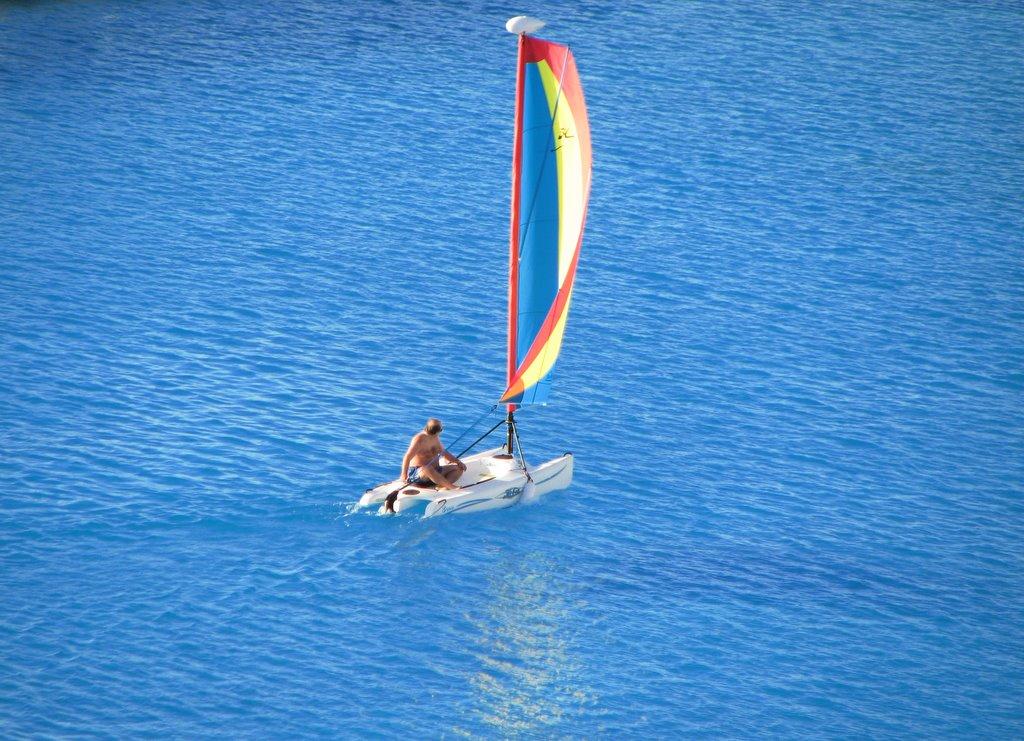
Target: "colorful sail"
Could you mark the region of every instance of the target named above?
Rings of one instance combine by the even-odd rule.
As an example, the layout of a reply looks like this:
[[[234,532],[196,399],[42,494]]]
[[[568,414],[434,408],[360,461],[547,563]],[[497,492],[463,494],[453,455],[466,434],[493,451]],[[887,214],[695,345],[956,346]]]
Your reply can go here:
[[[592,161],[590,135],[583,93],[573,55],[567,46],[520,34],[517,78],[510,248],[510,270],[507,387],[500,400],[514,409],[515,405],[542,402],[547,399],[550,375],[561,348],[580,251],[590,189]]]

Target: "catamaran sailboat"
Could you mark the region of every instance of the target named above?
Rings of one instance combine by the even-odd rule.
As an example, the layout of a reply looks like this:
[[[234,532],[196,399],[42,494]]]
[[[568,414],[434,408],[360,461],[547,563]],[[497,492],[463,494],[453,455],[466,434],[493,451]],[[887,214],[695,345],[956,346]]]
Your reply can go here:
[[[426,505],[424,517],[502,508],[570,485],[574,471],[571,452],[536,466],[527,465],[519,442],[514,413],[518,406],[546,401],[550,388],[550,375],[562,345],[582,240],[591,183],[591,141],[583,93],[573,55],[567,46],[531,36],[545,24],[525,15],[510,19],[505,28],[518,36],[518,49],[511,203],[507,386],[498,403],[507,405],[505,445],[463,458],[467,468],[456,483],[457,490],[445,491],[395,480],[365,491],[358,507],[380,504],[380,511],[402,512]]]

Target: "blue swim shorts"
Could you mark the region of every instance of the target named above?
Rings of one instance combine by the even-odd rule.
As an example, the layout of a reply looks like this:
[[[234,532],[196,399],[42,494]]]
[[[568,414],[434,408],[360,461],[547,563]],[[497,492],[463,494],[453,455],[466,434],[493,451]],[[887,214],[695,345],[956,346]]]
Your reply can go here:
[[[422,467],[410,466],[407,475],[408,482],[413,485],[423,485],[432,483],[430,479],[425,474]]]

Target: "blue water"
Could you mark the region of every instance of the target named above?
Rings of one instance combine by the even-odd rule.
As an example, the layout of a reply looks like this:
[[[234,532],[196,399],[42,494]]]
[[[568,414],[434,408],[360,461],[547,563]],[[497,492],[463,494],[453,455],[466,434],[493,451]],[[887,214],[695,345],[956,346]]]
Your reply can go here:
[[[395,476],[409,435],[434,414],[458,432],[501,392],[514,42],[500,26],[517,9],[496,4],[93,1],[9,3],[0,9],[0,728],[5,738],[89,734],[108,736],[693,737],[1019,738],[1024,732],[1024,20],[1020,4],[948,2],[533,4],[555,40],[573,41],[591,109],[595,156],[593,199],[570,325],[549,405],[522,413],[522,441],[536,462],[571,448],[578,458],[573,487],[526,508],[425,522],[348,513],[364,487]]]

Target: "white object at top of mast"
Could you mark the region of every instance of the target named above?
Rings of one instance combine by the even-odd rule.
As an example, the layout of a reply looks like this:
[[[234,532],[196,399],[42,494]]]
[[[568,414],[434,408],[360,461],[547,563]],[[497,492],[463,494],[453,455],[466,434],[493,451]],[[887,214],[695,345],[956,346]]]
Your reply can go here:
[[[543,21],[529,16],[521,15],[509,19],[505,26],[507,31],[514,34],[523,34],[521,33],[531,34],[538,31],[547,24]]]

